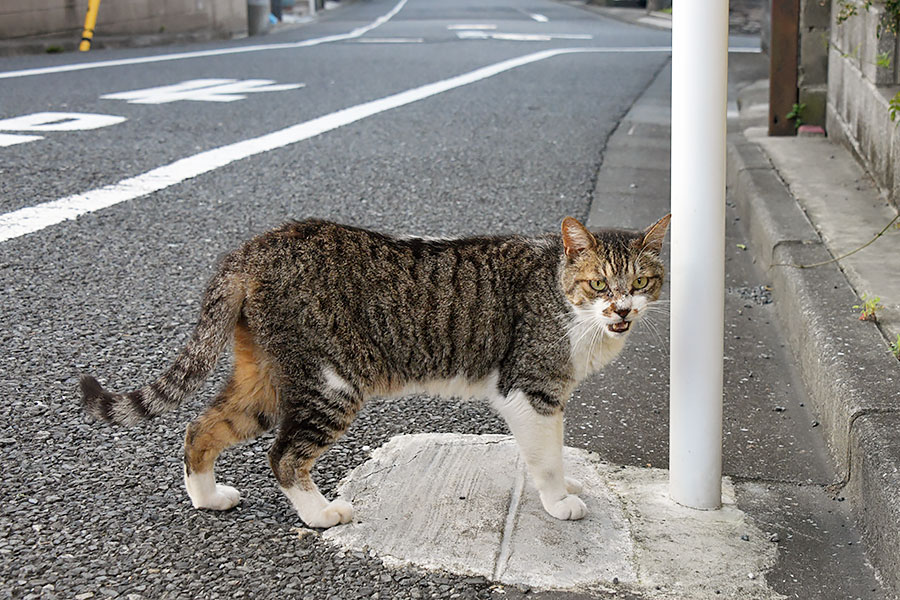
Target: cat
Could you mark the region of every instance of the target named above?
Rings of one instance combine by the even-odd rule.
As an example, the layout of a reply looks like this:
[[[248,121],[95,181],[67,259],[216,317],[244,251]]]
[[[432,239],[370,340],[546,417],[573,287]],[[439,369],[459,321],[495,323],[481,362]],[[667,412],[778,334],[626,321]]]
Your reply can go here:
[[[343,499],[326,500],[309,474],[317,458],[344,433],[367,398],[424,393],[487,399],[509,425],[547,513],[559,519],[582,519],[588,510],[578,495],[581,484],[563,476],[563,410],[577,383],[618,355],[633,324],[659,296],[665,275],[660,253],[671,215],[667,215],[643,231],[608,229],[591,232],[571,216],[562,220],[561,233],[528,238],[516,235],[437,240],[391,236],[320,220],[293,222],[258,236],[225,257],[206,289],[198,322],[186,346],[159,379],[125,395],[108,392],[89,374],[81,377],[82,402],[89,413],[102,420],[129,425],[169,411],[198,391],[228,345],[233,344],[234,368],[221,393],[186,430],[183,475],[193,507],[227,511],[240,501],[238,490],[215,482],[214,463],[221,450],[278,426],[268,457],[277,482],[307,526],[325,528],[353,520],[353,507]]]

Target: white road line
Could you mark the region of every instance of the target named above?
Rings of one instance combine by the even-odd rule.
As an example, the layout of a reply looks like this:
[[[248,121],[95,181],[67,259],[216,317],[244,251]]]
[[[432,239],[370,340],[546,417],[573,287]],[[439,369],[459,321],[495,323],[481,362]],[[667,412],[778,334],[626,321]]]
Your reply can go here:
[[[400,0],[389,12],[367,25],[353,30],[348,33],[316,38],[299,42],[275,44],[268,44],[179,53],[86,63],[63,65],[14,71],[0,72],[0,79],[16,78],[84,70],[120,66],[170,61],[264,51],[303,48],[332,42],[348,40],[357,38],[387,22],[403,8],[408,0]]]
[[[351,43],[387,44],[419,43],[424,43],[424,38],[404,38],[399,37],[395,38],[360,38],[355,40],[351,40]]]
[[[540,14],[532,13],[527,13],[530,18],[537,22],[545,23],[549,21],[549,18],[544,15]]]
[[[400,107],[456,88],[474,83],[518,67],[561,55],[581,53],[667,53],[671,51],[669,47],[595,48],[567,48],[542,51],[497,63],[457,76],[344,109],[255,138],[245,140],[196,154],[111,185],[0,215],[0,242],[26,235],[67,220],[159,191],[189,179],[209,172],[239,160],[299,142],[394,108]]]
[[[493,30],[497,29],[497,24],[454,24],[446,26],[448,30]]]
[[[6,147],[38,140],[43,139],[43,136],[23,135],[17,135],[0,133],[0,147]]]
[[[481,40],[490,39],[502,41],[551,41],[555,39],[582,40],[591,40],[593,36],[589,34],[531,34],[491,32],[472,30],[470,31],[456,31],[457,37],[464,40],[469,39],[474,39]]]

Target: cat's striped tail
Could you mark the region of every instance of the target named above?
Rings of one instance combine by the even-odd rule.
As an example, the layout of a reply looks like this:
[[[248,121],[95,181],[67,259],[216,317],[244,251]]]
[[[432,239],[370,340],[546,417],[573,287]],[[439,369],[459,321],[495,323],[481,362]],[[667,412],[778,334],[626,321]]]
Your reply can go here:
[[[211,281],[205,293],[199,320],[187,344],[170,367],[156,380],[134,391],[122,395],[105,391],[94,377],[87,375],[81,376],[82,403],[88,412],[99,419],[123,425],[131,425],[175,409],[185,400],[197,392],[215,366],[219,357],[232,339],[246,293],[243,277],[221,270]]]

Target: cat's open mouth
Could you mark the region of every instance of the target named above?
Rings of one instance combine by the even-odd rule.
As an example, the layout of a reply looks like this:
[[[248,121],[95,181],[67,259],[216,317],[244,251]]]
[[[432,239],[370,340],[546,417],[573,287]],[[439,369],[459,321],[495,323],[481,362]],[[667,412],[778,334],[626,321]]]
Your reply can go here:
[[[630,321],[621,321],[621,322],[610,324],[607,326],[610,331],[616,333],[624,333],[628,331],[630,327],[631,323]]]

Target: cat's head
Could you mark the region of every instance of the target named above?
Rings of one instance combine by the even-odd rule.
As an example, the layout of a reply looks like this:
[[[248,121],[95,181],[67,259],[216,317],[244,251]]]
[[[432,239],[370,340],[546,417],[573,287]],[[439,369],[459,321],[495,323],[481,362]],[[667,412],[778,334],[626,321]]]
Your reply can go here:
[[[649,304],[658,299],[663,285],[664,269],[660,254],[671,215],[667,215],[643,231],[608,229],[591,232],[575,219],[568,216],[562,223],[562,236],[565,258],[561,279],[563,290],[577,317],[602,328],[604,334],[614,337],[625,336],[630,330],[632,322],[644,315]]]

